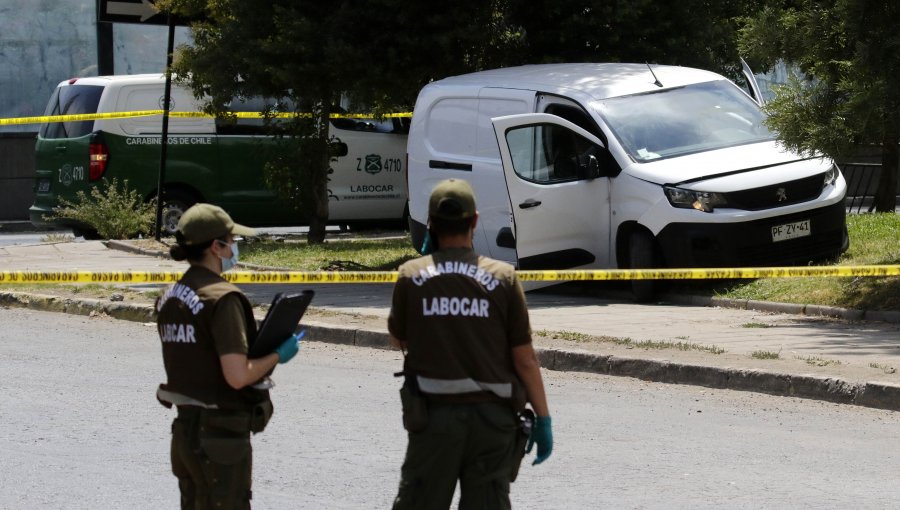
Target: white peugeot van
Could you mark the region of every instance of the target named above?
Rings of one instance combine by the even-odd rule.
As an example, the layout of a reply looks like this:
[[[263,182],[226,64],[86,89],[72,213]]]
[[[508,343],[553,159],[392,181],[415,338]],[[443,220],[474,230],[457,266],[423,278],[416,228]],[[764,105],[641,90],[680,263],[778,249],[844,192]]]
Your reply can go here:
[[[474,243],[477,251],[525,269],[692,267],[743,267],[803,264],[841,254],[848,246],[845,222],[845,181],[834,162],[821,156],[805,156],[784,149],[766,126],[758,104],[731,81],[715,73],[690,68],[639,64],[591,64],[537,65],[499,69],[443,79],[425,86],[417,98],[408,141],[408,183],[410,227],[415,247],[420,246],[426,228],[428,196],[436,182],[451,177],[468,180],[475,188],[481,218]],[[652,281],[633,281],[636,298],[643,300],[652,296]]]

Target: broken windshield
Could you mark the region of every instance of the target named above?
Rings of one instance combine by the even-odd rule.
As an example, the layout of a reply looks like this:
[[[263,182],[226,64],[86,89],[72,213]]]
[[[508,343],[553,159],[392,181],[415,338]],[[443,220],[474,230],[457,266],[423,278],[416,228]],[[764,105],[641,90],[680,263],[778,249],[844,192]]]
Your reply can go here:
[[[775,134],[764,125],[765,115],[751,99],[737,87],[725,80],[719,80],[649,93],[608,99],[594,104],[623,147],[635,161],[644,162],[775,139]]]

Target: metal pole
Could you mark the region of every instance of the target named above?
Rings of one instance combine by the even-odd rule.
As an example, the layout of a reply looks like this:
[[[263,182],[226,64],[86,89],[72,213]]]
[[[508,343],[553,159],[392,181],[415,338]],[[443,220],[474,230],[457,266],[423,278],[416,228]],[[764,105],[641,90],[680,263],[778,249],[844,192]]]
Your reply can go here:
[[[163,227],[162,222],[162,216],[163,204],[165,197],[165,187],[164,189],[166,164],[168,130],[171,90],[171,68],[173,61],[175,27],[173,18],[171,14],[168,15],[168,38],[165,77],[166,75],[165,84],[162,126],[161,140],[160,163],[157,193],[156,228],[155,240],[160,241]]]
[[[100,21],[99,21],[99,15],[96,23],[98,74],[100,76],[114,75],[113,25],[114,24]],[[100,7],[98,1],[98,15]]]

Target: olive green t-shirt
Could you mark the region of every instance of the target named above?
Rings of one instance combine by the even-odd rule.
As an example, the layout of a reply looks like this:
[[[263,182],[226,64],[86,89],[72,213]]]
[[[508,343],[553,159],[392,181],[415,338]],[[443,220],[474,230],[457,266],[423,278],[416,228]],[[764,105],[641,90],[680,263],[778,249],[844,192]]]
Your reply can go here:
[[[217,355],[234,354],[248,354],[248,341],[243,306],[237,294],[232,293],[224,296],[219,300],[215,308],[212,319],[211,331]]]

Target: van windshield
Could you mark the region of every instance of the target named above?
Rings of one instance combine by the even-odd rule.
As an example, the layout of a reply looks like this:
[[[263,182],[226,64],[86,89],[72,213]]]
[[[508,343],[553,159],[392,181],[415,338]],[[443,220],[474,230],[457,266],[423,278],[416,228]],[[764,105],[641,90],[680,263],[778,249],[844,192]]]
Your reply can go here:
[[[92,114],[97,113],[97,109],[104,87],[89,85],[70,85],[57,87],[50,100],[45,111],[45,115],[61,115]],[[41,138],[77,138],[91,133],[94,121],[76,121],[74,122],[57,122],[47,123],[42,126],[40,133]]]
[[[775,134],[763,124],[766,116],[752,100],[738,88],[726,80],[720,80],[650,93],[607,99],[593,104],[624,148],[635,161],[644,162],[775,139]]]

